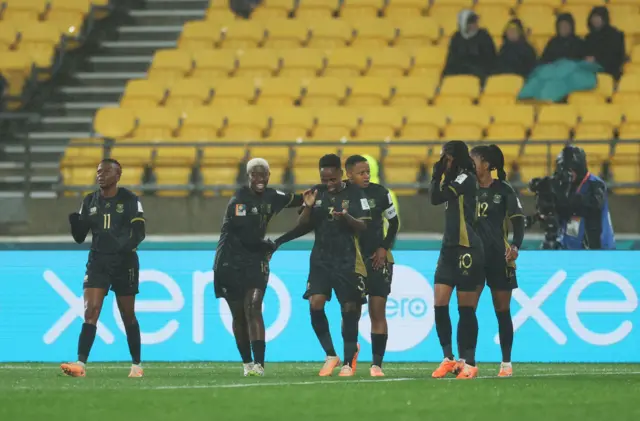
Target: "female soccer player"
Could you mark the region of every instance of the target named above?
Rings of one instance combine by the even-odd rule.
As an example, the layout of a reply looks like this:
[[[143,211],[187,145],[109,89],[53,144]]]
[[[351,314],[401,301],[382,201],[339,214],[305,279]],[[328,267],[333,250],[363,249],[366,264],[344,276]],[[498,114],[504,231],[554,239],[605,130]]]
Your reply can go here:
[[[476,209],[477,180],[473,163],[466,144],[461,141],[450,141],[444,145],[441,158],[434,166],[430,189],[431,203],[436,206],[445,202],[445,229],[442,246],[435,275],[435,320],[437,333],[444,353],[444,360],[432,374],[433,378],[443,378],[449,373],[457,374],[458,379],[467,379],[476,377],[478,372],[475,361],[475,353],[478,331],[478,324],[475,311],[477,304],[478,288],[484,281],[484,259],[482,243],[472,227],[475,221]],[[452,348],[452,329],[449,311],[449,304],[454,287],[457,288],[459,319],[457,338],[460,361],[456,362]]]
[[[513,341],[513,325],[510,310],[512,290],[518,288],[515,271],[519,248],[523,242],[525,221],[523,209],[515,191],[507,181],[504,169],[504,157],[499,147],[495,145],[479,146],[472,149],[471,156],[475,164],[479,184],[477,214],[477,231],[484,245],[486,282],[490,289],[499,327],[499,333],[502,361],[498,377],[512,377],[511,353]],[[510,245],[508,242],[508,219],[513,227],[513,239]],[[492,169],[497,171],[498,179],[492,177]],[[480,285],[478,297],[481,293],[484,285]]]

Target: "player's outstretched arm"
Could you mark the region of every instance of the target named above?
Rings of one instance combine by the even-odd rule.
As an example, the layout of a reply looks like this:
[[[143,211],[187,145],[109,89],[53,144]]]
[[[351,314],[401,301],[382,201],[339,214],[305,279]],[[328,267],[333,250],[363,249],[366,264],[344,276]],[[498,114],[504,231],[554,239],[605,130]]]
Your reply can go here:
[[[83,202],[79,212],[74,212],[69,215],[69,221],[71,228],[71,233],[73,238],[76,243],[81,244],[85,241],[87,235],[90,228],[88,221],[86,219],[86,212],[84,212],[85,206]]]
[[[313,228],[311,224],[298,224],[295,228],[284,234],[275,240],[275,245],[279,248],[283,244],[296,239],[305,235],[312,231]]]

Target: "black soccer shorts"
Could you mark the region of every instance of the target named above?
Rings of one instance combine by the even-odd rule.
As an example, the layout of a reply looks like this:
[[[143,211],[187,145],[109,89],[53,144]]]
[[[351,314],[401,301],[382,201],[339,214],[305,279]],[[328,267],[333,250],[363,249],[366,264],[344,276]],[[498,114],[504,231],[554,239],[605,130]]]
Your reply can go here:
[[[485,279],[484,266],[484,254],[482,248],[470,248],[458,246],[452,247],[444,247],[441,249],[435,274],[435,284],[442,284],[457,288],[459,291],[466,292],[476,291],[479,286],[483,285]]]
[[[117,296],[131,296],[139,294],[139,260],[136,252],[128,255],[91,255],[86,267],[83,289],[96,288],[104,289],[106,296],[110,288]]]
[[[504,256],[497,255],[491,257],[487,256],[485,266],[486,284],[490,289],[500,291],[507,291],[519,288],[518,287],[515,265],[508,265],[504,257]]]
[[[307,288],[303,296],[304,299],[308,299],[314,295],[324,295],[329,302],[332,297],[332,292],[334,290],[339,303],[342,304],[353,302],[363,304],[367,302],[366,297],[366,278],[363,276],[354,272],[346,272],[331,270],[320,267],[316,267],[312,266],[309,273],[307,284]]]
[[[375,270],[373,267],[373,260],[369,257],[365,262],[367,272],[366,285],[366,289],[369,296],[386,297],[390,294],[393,274],[393,263],[387,262],[385,264],[381,269]]]
[[[262,262],[241,267],[227,263],[220,264],[214,271],[214,289],[216,298],[224,298],[228,301],[239,301],[244,300],[248,291],[255,289],[261,290],[263,294],[267,287],[270,272],[268,262]]]

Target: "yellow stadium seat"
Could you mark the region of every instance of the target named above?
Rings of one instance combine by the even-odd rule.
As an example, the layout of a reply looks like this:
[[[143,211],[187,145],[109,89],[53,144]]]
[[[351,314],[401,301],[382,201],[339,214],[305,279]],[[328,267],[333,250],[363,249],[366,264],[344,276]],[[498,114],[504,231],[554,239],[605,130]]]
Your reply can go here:
[[[58,29],[54,26],[47,23],[36,23],[25,24],[20,31],[22,36],[19,46],[19,49],[29,54],[37,67],[43,68],[47,68],[51,67],[55,49],[61,40],[61,35]]]
[[[445,130],[444,140],[453,140],[478,141],[482,139],[484,130],[489,126],[490,118],[490,113],[484,107],[472,106],[456,106],[443,109],[448,119],[448,124]]]
[[[239,142],[227,142],[221,141],[213,147],[203,147],[202,166],[204,167],[216,165],[217,166],[236,165],[236,169],[233,180],[230,184],[235,184],[235,178],[238,169],[237,164],[242,161],[248,154],[247,146]],[[206,184],[227,184],[220,181],[214,181],[212,182],[206,182]]]
[[[126,146],[122,146],[118,147],[117,142],[116,145],[111,152],[111,156],[117,159],[121,163],[124,168],[144,166],[151,163],[154,150],[147,146],[138,146],[134,147]]]
[[[318,155],[315,161],[307,161],[307,166],[299,167],[294,167],[294,177],[296,185],[308,186],[310,187],[320,183],[320,180],[318,166],[318,161],[322,155]],[[296,152],[306,150],[306,147],[298,147]]]
[[[636,10],[632,13],[612,15],[612,24],[625,33],[625,45],[627,54],[631,56],[633,46],[640,41],[640,29],[637,24],[638,12],[640,5],[637,4],[633,6]],[[609,9],[611,10],[611,5],[609,5]]]
[[[385,17],[393,20],[397,22],[406,19],[408,19],[426,15],[430,2],[427,0],[390,0],[386,5],[384,12]]]
[[[388,79],[380,77],[360,77],[353,78],[348,82],[349,92],[346,103],[347,106],[378,106],[385,105],[391,96],[391,86]]]
[[[177,139],[183,141],[213,141],[217,139],[219,130],[223,127],[224,114],[221,110],[217,110],[210,107],[194,108],[183,110],[183,122]]]
[[[157,166],[178,167],[191,168],[196,161],[196,148],[191,146],[164,146],[156,148],[156,154],[154,162]]]
[[[443,79],[436,101],[437,105],[470,105],[478,98],[480,89],[480,81],[477,77],[471,76],[448,76]]]
[[[316,48],[335,48],[344,47],[350,44],[354,36],[354,31],[350,25],[344,21],[333,19],[328,20],[323,20],[315,22],[309,22],[311,33],[311,38],[308,44],[309,47]]]
[[[517,96],[523,84],[523,78],[517,75],[495,75],[488,78],[479,103],[483,106],[488,105],[507,105],[516,103]]]
[[[211,83],[206,79],[190,78],[178,80],[171,88],[169,97],[165,103],[167,107],[184,110],[210,104],[213,97],[214,91]]]
[[[162,197],[183,197],[188,195],[188,189],[186,188],[192,171],[192,169],[187,167],[156,167],[154,172],[156,176],[156,183],[159,188],[156,194]],[[183,187],[182,189],[178,187]]]
[[[134,111],[138,121],[132,140],[137,140],[150,142],[153,141],[161,141],[170,140],[177,135],[181,117],[181,112],[178,110],[157,107],[159,108],[139,108]]]
[[[640,166],[637,161],[634,163],[616,163],[613,168],[614,181],[617,183],[626,183],[628,184],[640,182]],[[612,189],[612,193],[618,195],[638,195],[640,191],[637,187],[617,187]]]
[[[340,78],[328,77],[311,79],[305,91],[305,94],[302,99],[302,105],[311,107],[332,106],[340,105],[346,96],[346,82]]]
[[[263,20],[284,19],[288,18],[290,14],[294,9],[295,2],[292,0],[263,0],[257,8],[254,9],[251,15],[251,19]]]
[[[61,168],[82,166],[95,168],[100,161],[104,158],[104,140],[100,138],[88,138],[86,139],[72,139],[65,151],[60,164]],[[73,146],[80,143],[83,143],[96,145],[95,147],[89,146]]]
[[[480,19],[479,20],[480,27],[485,28],[491,34],[495,36],[501,36],[507,24],[511,18],[509,6],[492,4],[486,4],[482,1],[474,7],[475,13],[479,15]]]
[[[472,9],[474,1],[472,0],[447,0],[443,1],[438,1],[432,2],[428,12],[429,16],[434,17],[440,22],[447,20],[457,22],[457,14],[463,9]]]
[[[237,77],[268,77],[276,75],[279,71],[281,63],[278,54],[275,50],[263,49],[250,49],[252,50],[238,51],[239,67],[236,73]]]
[[[193,59],[195,68],[192,74],[194,78],[214,80],[217,79],[226,78],[235,73],[239,62],[237,56],[236,51],[232,50],[208,50],[204,49],[193,52]]]
[[[617,91],[613,97],[613,103],[620,104],[637,104],[640,100],[640,74],[633,74],[629,75],[623,75],[618,85]]]
[[[586,105],[580,108],[579,113],[580,119],[575,131],[574,139],[576,142],[600,140],[609,140],[613,139],[615,130],[620,126],[622,118],[622,111],[620,107],[612,104],[604,104],[602,105]],[[609,155],[609,146],[604,144],[596,145],[590,145],[584,144],[588,156],[607,154],[603,158]]]
[[[540,109],[537,122],[534,127],[531,140],[566,140],[570,139],[570,132],[576,124],[578,116],[577,109],[570,105],[545,105]]]
[[[614,157],[614,161],[617,165],[618,163],[625,164],[634,164],[640,166],[640,144],[636,141],[628,142],[623,140],[617,142],[614,149],[615,156]]]
[[[408,165],[410,166],[394,167],[387,168],[385,172],[385,182],[388,184],[412,184],[418,182],[419,167],[416,165]],[[393,192],[399,196],[415,195],[415,188],[406,188],[400,189],[394,188]]]
[[[325,52],[319,49],[305,48],[300,49],[296,49],[280,50],[280,57],[283,61],[283,67],[280,72],[280,77],[316,77],[325,65]]]
[[[38,21],[44,16],[50,7],[49,0],[12,0],[8,1],[4,1],[8,4],[3,14],[3,20],[8,22],[17,23],[27,22],[29,23]]]
[[[0,52],[0,70],[8,85],[5,95],[9,95],[13,97],[20,97],[26,82],[34,70],[33,62],[27,53],[18,51],[12,51],[10,52]],[[7,100],[7,107],[11,109],[21,106],[20,102]]]
[[[380,10],[382,9],[384,3],[383,0],[344,0],[341,5],[340,12],[340,18],[355,22],[361,19],[373,18],[377,18]]]
[[[122,186],[129,186],[131,187],[138,186],[142,183],[142,179],[144,168],[141,166],[128,166],[122,170],[121,176],[119,184]],[[141,194],[135,190],[134,193]]]
[[[131,80],[126,84],[124,93],[120,101],[120,106],[123,108],[147,108],[156,107],[165,101],[168,96],[169,91],[163,84],[153,80],[139,79],[135,80]]]
[[[202,167],[201,171],[203,179],[203,184],[207,186],[227,186],[232,190],[223,190],[220,192],[224,195],[231,195],[235,189],[236,179],[238,172],[238,167],[235,165],[230,165],[229,164],[222,166],[218,165],[212,166]],[[211,195],[211,192],[207,191],[206,190],[205,195]],[[214,148],[211,148],[214,153]],[[221,147],[216,149],[222,149]]]
[[[593,91],[578,92],[572,93],[569,98],[569,103],[578,105],[587,103],[596,104],[603,104],[608,101],[609,101],[613,94],[614,88],[614,81],[611,75],[602,73],[597,74],[598,85]]]
[[[271,141],[267,138],[256,144],[249,147],[249,157],[259,157],[267,160],[271,166],[277,167],[280,166],[285,166],[290,160],[291,149],[294,145],[293,141],[290,145],[283,145],[278,143],[280,142]]]
[[[367,73],[368,76],[389,77],[400,77],[408,74],[412,66],[412,58],[408,52],[399,48],[385,48],[373,50],[369,53],[370,67]]]
[[[294,107],[296,108],[275,108],[269,113],[271,118],[268,131],[268,139],[276,141],[293,141],[302,140],[308,138],[314,125],[314,116],[310,109],[306,108]]]
[[[229,23],[221,28],[221,33],[220,40],[217,44],[217,48],[232,49],[245,49],[262,47],[266,40],[266,31],[262,24],[256,21],[250,20],[237,20]]]
[[[258,85],[259,95],[257,99],[257,103],[260,107],[265,108],[272,109],[272,107],[291,107],[297,103],[301,97],[301,81],[293,78],[267,78],[261,80]]]
[[[365,51],[355,48],[338,48],[328,53],[327,58],[328,60],[326,69],[324,71],[324,76],[329,76],[343,78],[356,77],[365,73],[369,67],[369,56]]]
[[[419,139],[394,139],[387,145],[386,154],[384,158],[384,164],[386,169],[392,167],[394,172],[398,168],[415,168],[417,164],[427,161],[428,157],[432,152],[433,147],[418,143],[424,141]],[[409,143],[398,144],[400,141]],[[428,139],[432,141],[438,139]],[[414,144],[410,143],[412,142],[417,142]]]
[[[137,120],[133,110],[118,108],[102,108],[97,111],[94,120],[94,130],[97,134],[106,138],[112,138],[117,139],[126,138],[130,136],[136,128]]]
[[[0,27],[0,50],[4,51],[9,50],[15,48],[18,42],[18,31],[14,27],[10,25],[2,24]]]
[[[310,20],[319,20],[333,17],[335,13],[337,13],[339,6],[339,0],[307,0],[299,2],[299,3],[295,13],[296,18]]]
[[[182,50],[195,51],[214,48],[214,44],[220,39],[220,27],[209,21],[192,21],[186,23],[184,26],[178,41],[178,47]]]
[[[440,38],[440,28],[438,23],[435,19],[428,17],[419,17],[417,14],[414,18],[407,17],[403,18],[403,21],[398,22],[400,31],[399,36],[395,43],[396,46],[401,47],[409,47],[428,46],[433,44]]]
[[[553,174],[553,169],[555,165],[555,155],[551,155],[551,161],[552,165],[550,170],[547,162],[533,162],[523,161],[519,163],[521,176],[524,183],[528,183],[534,178],[538,178]],[[523,190],[526,194],[527,189]],[[546,159],[546,155],[544,158]]]
[[[304,22],[296,19],[282,19],[284,20],[270,21],[267,30],[267,39],[265,45],[268,48],[298,48],[307,45],[311,37],[311,32],[308,25]]]
[[[425,74],[440,76],[441,72],[446,60],[447,48],[446,46],[432,46],[430,47],[422,47],[413,49],[412,54],[414,61],[414,66],[411,75]]]
[[[392,83],[395,90],[394,94],[390,101],[391,105],[405,107],[409,106],[414,107],[425,107],[434,96],[437,87],[439,83],[439,78],[435,77],[426,77],[422,75],[418,76],[414,76],[395,78]]]
[[[624,104],[623,115],[624,113],[624,119],[619,131],[619,138],[622,140],[636,140],[640,139],[640,106],[636,103],[631,103],[627,104]],[[617,147],[616,152],[617,154]]]
[[[95,166],[78,166],[76,167],[69,167],[62,170],[63,181],[66,186],[94,186],[96,183],[96,171]]]
[[[353,137],[359,124],[359,114],[355,109],[343,107],[326,107],[313,109],[312,112],[317,120],[317,123],[313,132],[312,140],[331,141],[347,140]]]
[[[326,144],[328,139],[316,139],[311,136],[310,138],[296,144],[294,151],[294,158],[296,165],[306,166],[310,165],[315,166],[316,177],[318,177],[318,162],[321,157],[326,154],[339,154],[342,143],[334,140],[333,143]],[[316,182],[311,184],[317,184],[319,181],[319,177]],[[323,142],[323,145],[318,143]]]
[[[185,77],[191,73],[195,65],[194,61],[188,51],[176,50],[160,50],[155,53],[153,61],[148,72],[148,78],[160,81],[172,82]]]
[[[241,106],[239,107],[245,106],[254,101],[256,94],[256,90],[253,78],[231,78],[216,86],[214,90],[214,97],[212,103],[215,107],[224,107],[229,106],[234,107]]]
[[[60,1],[58,0],[51,3],[51,7],[46,16],[46,20],[58,28],[58,30],[70,36],[79,36],[85,17],[89,13],[91,6],[91,0],[66,0]]]
[[[431,141],[439,139],[446,125],[447,117],[443,110],[437,107],[417,107],[415,108],[408,108],[404,111],[405,121],[405,125],[398,139],[409,141]]]
[[[518,12],[518,16],[523,20],[523,24],[531,36],[531,40],[535,43],[544,41],[545,43],[551,37],[555,36],[556,32],[555,25],[555,18],[553,14],[553,9],[543,4],[541,10],[537,7],[530,11],[527,9],[522,10],[525,6],[529,6],[527,3],[519,7]]]
[[[364,48],[371,49],[383,48],[394,44],[400,31],[396,27],[386,19],[377,19],[379,18],[366,19],[360,18],[353,22],[353,27],[356,33],[355,38],[351,45],[356,48]]]
[[[361,123],[354,138],[350,140],[379,141],[389,141],[397,136],[395,135],[399,133],[404,123],[403,121],[404,117],[400,111],[392,107],[366,107],[358,109]],[[378,151],[379,154],[379,147],[377,147]]]
[[[640,45],[632,45],[630,55],[630,61],[624,64],[624,73],[629,75],[632,74],[636,74],[640,73]]]
[[[264,109],[256,107],[247,107],[245,108],[231,108],[224,111],[226,118],[226,123],[221,132],[220,138],[227,141],[231,140],[233,141],[250,142],[259,141],[264,137],[268,124],[268,117]]]
[[[492,123],[487,130],[487,141],[495,142],[508,141],[523,141],[533,126],[534,122],[534,110],[533,106],[525,105],[503,105],[499,106],[491,107],[490,112],[492,119]],[[518,156],[521,148],[521,144],[513,145],[499,144],[505,156],[514,157]]]

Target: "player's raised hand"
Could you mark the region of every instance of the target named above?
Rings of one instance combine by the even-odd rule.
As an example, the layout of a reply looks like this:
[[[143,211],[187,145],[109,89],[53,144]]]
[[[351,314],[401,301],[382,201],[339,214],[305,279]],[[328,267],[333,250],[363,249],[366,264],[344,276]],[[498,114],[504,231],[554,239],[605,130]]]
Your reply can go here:
[[[309,189],[310,190],[306,190],[303,194],[303,199],[305,206],[309,207],[313,207],[315,203],[317,195],[317,190],[313,190]]]
[[[375,253],[371,256],[373,269],[376,270],[383,268],[386,262],[387,254],[387,250],[381,247],[377,249]]]
[[[432,179],[437,179],[437,180],[441,179],[446,169],[445,161],[446,157],[444,154],[438,161],[434,164],[432,174]]]

